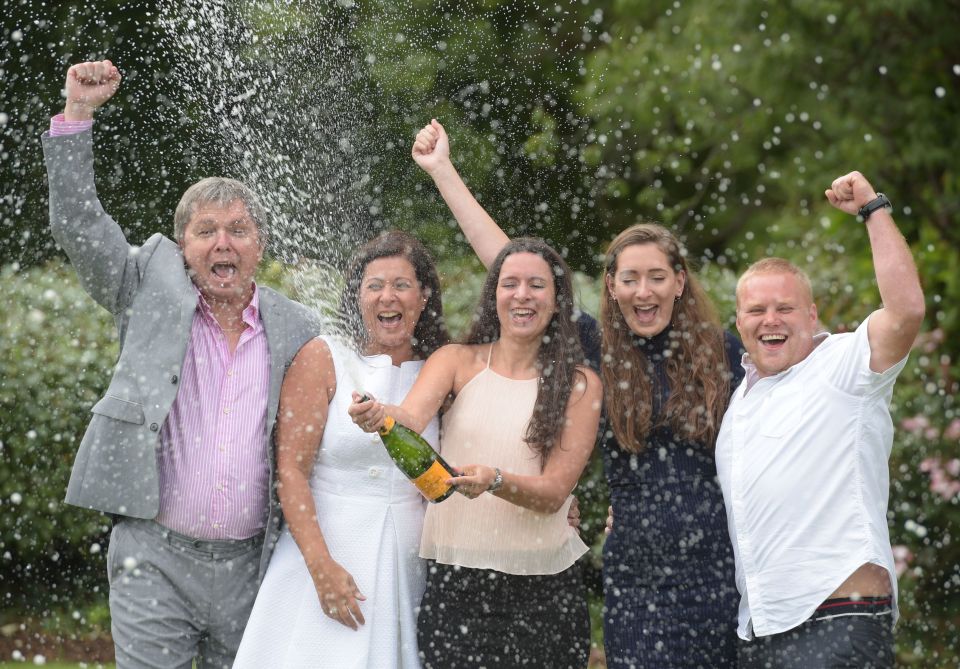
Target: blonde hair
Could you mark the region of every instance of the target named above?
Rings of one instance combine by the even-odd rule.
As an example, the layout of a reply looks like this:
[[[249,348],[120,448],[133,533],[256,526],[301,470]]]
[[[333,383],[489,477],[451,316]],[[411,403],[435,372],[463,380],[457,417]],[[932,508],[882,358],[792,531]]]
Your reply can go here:
[[[742,284],[752,276],[766,274],[786,274],[793,275],[800,283],[803,288],[810,303],[813,304],[813,296],[812,285],[808,275],[801,269],[793,263],[780,257],[767,257],[752,263],[739,278],[736,287],[736,295],[738,309]]]

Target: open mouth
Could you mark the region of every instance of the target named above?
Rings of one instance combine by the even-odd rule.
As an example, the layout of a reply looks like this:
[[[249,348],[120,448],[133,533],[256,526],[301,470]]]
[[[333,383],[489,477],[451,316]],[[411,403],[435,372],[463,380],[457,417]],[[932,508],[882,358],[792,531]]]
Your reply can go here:
[[[392,327],[398,325],[402,319],[402,315],[400,312],[392,311],[385,311],[377,314],[377,318],[380,323],[388,327]]]
[[[536,313],[534,310],[525,308],[518,308],[510,310],[511,316],[513,320],[520,321],[526,321],[530,320],[534,317]]]
[[[231,263],[217,263],[212,266],[211,270],[213,275],[222,280],[230,280],[236,275],[237,269],[235,265]]]
[[[768,349],[778,349],[784,345],[787,339],[787,336],[783,334],[764,334],[759,337],[761,345]]]
[[[633,310],[639,322],[646,324],[652,323],[655,319],[658,311],[658,305],[651,305],[649,306],[635,306]]]

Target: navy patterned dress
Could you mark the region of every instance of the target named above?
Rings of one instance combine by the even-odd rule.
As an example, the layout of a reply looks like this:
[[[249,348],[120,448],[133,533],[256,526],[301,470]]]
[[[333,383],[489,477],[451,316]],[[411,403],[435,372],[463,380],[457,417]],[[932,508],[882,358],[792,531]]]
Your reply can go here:
[[[720,668],[736,666],[736,623],[739,598],[735,582],[734,563],[727,527],[724,503],[717,479],[713,447],[678,439],[669,427],[654,430],[644,450],[637,455],[621,449],[613,437],[603,443],[604,466],[614,512],[614,527],[603,548],[605,650],[609,668]],[[655,414],[665,405],[669,392],[663,353],[670,328],[651,339],[634,338],[652,364]],[[724,333],[729,368],[733,373],[731,393],[743,378],[740,343],[732,334]]]

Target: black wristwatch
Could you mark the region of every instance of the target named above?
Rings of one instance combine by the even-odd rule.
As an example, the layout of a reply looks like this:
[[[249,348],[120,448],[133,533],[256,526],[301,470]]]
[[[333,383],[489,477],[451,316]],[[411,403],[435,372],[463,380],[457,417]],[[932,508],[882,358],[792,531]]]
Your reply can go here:
[[[879,209],[885,208],[889,211],[892,210],[892,206],[888,198],[882,192],[877,192],[877,197],[860,208],[857,213],[858,216],[861,221],[866,221],[870,215]]]

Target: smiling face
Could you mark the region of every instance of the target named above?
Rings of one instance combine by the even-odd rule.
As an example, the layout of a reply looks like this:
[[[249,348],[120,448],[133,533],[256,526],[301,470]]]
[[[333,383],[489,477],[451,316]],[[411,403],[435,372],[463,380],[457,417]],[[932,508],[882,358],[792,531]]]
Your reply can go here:
[[[217,203],[199,203],[194,206],[192,214],[184,229],[183,238],[179,241],[190,276],[206,300],[210,302],[245,307],[252,297],[254,276],[264,250],[256,226],[242,200],[235,200],[224,206]]]
[[[507,256],[502,263],[496,287],[496,299],[497,313],[500,324],[501,337],[508,336],[524,339],[542,337],[556,311],[556,284],[549,264],[539,254],[528,252],[518,252]]]
[[[629,329],[638,336],[653,337],[663,331],[671,323],[675,301],[683,292],[686,276],[683,270],[677,271],[671,266],[666,254],[656,245],[651,243],[627,245],[619,254],[613,272],[605,275],[605,281],[608,292],[616,302]]]
[[[742,342],[761,378],[779,373],[804,360],[814,349],[813,337],[817,328],[817,312],[808,288],[793,274],[784,272],[755,273],[744,278],[739,285],[737,295],[737,318],[736,323]]]
[[[373,260],[366,265],[361,281],[359,296],[361,314],[366,334],[366,345],[363,351],[367,354],[389,354],[395,364],[413,359],[412,337],[418,321],[424,309],[427,299],[417,279],[414,267],[410,261],[401,256],[390,256]]]

